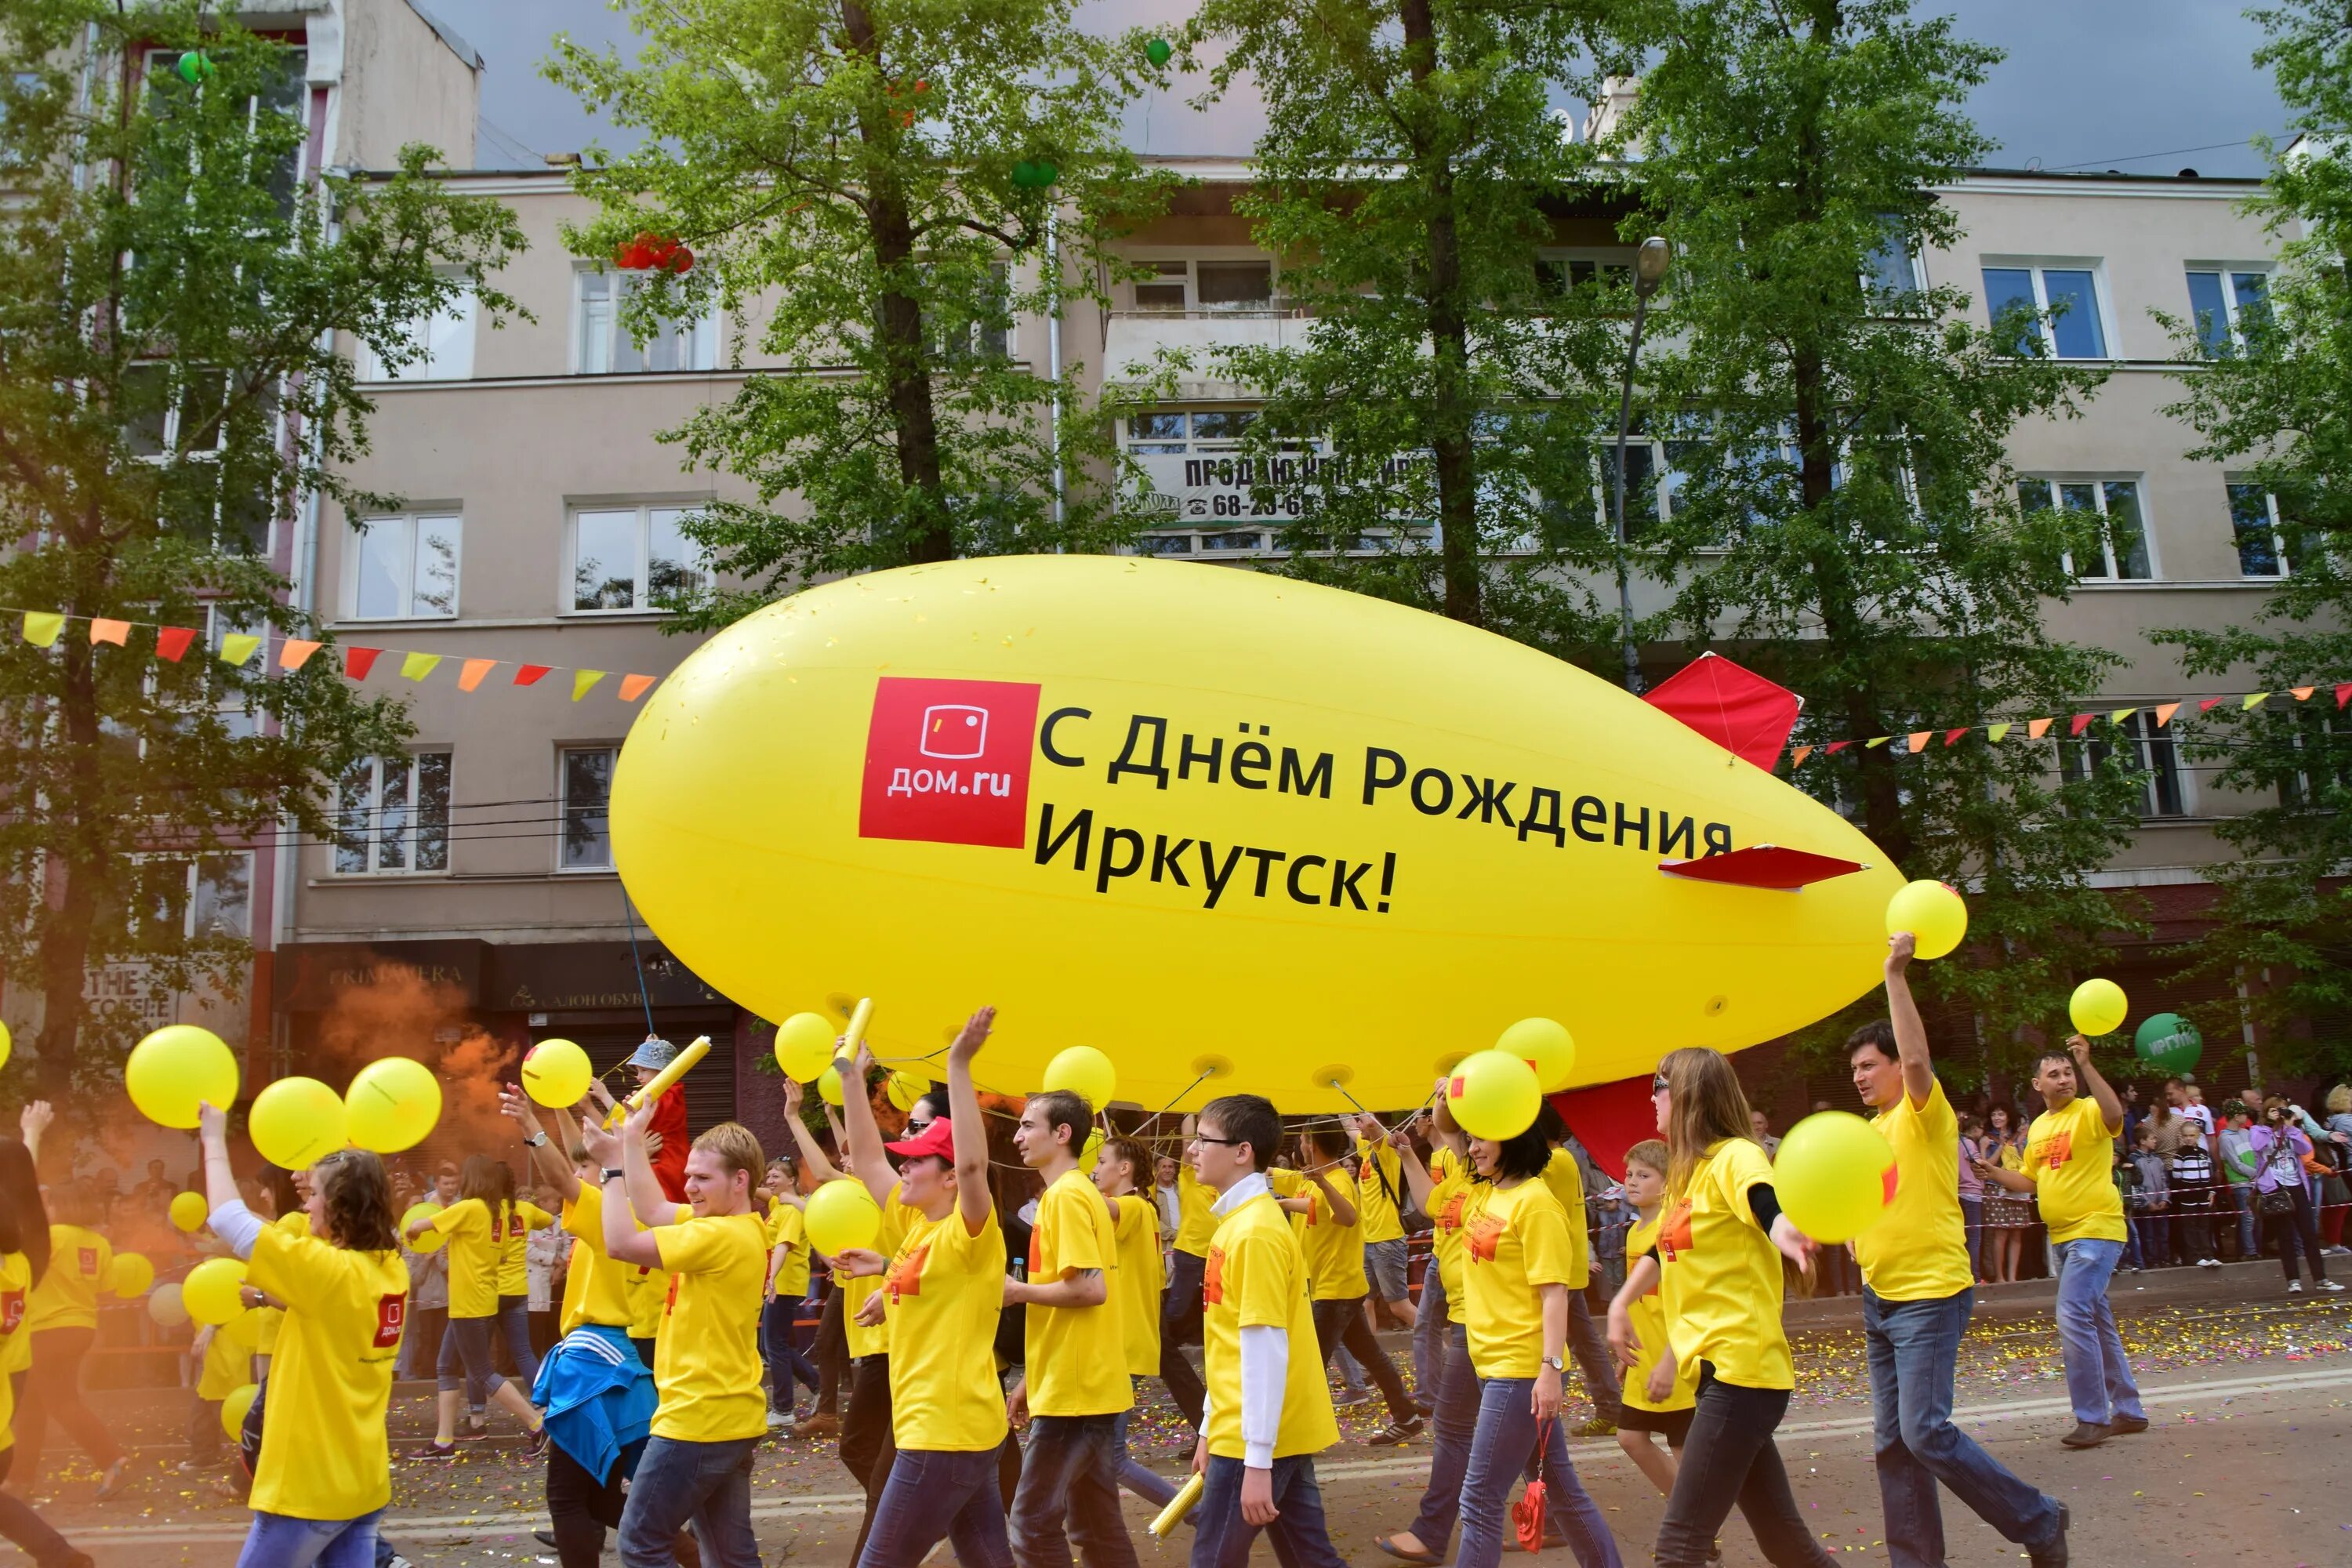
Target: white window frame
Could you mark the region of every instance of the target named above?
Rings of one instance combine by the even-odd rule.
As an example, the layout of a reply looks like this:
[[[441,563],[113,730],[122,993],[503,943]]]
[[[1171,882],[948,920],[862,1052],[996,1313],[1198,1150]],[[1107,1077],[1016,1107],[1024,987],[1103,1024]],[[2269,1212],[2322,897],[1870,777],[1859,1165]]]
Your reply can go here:
[[[1633,284],[1638,252],[1634,247],[1544,247],[1538,248],[1536,258],[1538,265],[1549,264],[1559,266],[1566,275],[1575,263],[1590,263],[1594,272],[1592,282]],[[1570,277],[1565,284],[1566,290],[1583,286]],[[1612,279],[1606,275],[1612,271],[1622,273],[1622,278]]]
[[[473,378],[478,321],[478,300],[471,289],[466,289],[422,321],[411,323],[404,334],[425,346],[423,358],[396,368],[384,363],[367,342],[359,343],[355,373],[362,383],[383,384],[467,381]]]
[[[326,842],[329,870],[337,878],[355,880],[388,877],[440,877],[448,875],[455,858],[450,850],[454,840],[447,814],[439,822],[443,865],[419,868],[417,860],[424,814],[417,804],[421,758],[433,755],[446,759],[450,799],[445,811],[455,812],[456,784],[453,746],[427,744],[403,753],[386,753],[369,758],[370,782],[365,825],[352,835],[363,842],[366,865],[358,868],[344,868],[339,860],[345,849],[343,781],[341,777],[330,783],[335,795],[330,810],[337,826]],[[395,867],[378,864],[383,843],[382,819],[387,762],[396,756],[405,757],[406,825],[401,835],[404,864]]]
[[[656,370],[646,365],[633,370],[617,368],[625,343],[642,356],[649,352],[653,344],[637,345],[622,319],[626,291],[642,284],[639,275],[593,261],[575,261],[570,290],[571,374],[633,376],[661,374],[708,374],[717,368],[719,330],[716,305],[697,317],[671,318],[667,330],[674,338],[690,333],[692,341],[679,357],[684,363],[673,370]],[[594,277],[611,279],[602,351],[603,368],[591,368],[599,356],[592,351],[593,333],[588,321],[589,293],[587,279]]]
[[[2244,348],[2244,335],[2241,319],[2242,310],[2234,286],[2234,275],[2258,274],[2264,279],[2263,292],[2266,300],[2277,269],[2273,261],[2251,262],[2189,260],[2183,265],[2183,283],[2186,289],[2188,275],[2203,273],[2217,276],[2223,307],[2225,330],[2233,347]],[[2196,328],[2194,300],[2190,303],[2190,326]]]
[[[1266,252],[1243,247],[1205,247],[1184,250],[1157,250],[1129,254],[1128,260],[1138,265],[1155,268],[1181,263],[1184,303],[1181,309],[1141,303],[1133,289],[1176,281],[1173,273],[1162,278],[1138,278],[1129,281],[1129,310],[1139,315],[1173,319],[1196,316],[1270,315],[1283,312],[1282,270],[1277,258]],[[1202,264],[1263,264],[1267,269],[1268,297],[1263,303],[1202,303],[1200,299],[1199,268]]]
[[[196,914],[198,895],[208,879],[203,875],[207,863],[242,860],[245,869],[245,897],[243,927],[226,933],[243,941],[251,941],[256,855],[251,849],[225,849],[199,854],[185,855],[141,852],[130,858],[136,862],[169,861],[181,863],[186,874],[182,897],[179,937],[184,941],[194,941],[198,935]],[[138,935],[145,922],[143,914],[132,914],[132,935]]]
[[[2292,574],[2292,563],[2289,558],[2275,493],[2263,486],[2263,500],[2272,531],[2272,546],[2279,570],[2271,574],[2255,574],[2245,570],[2242,552],[2239,548],[2240,534],[2233,505],[2224,505],[2231,525],[2233,554],[2239,556],[2241,578],[2250,583],[2273,583],[2285,581]],[[2255,481],[2233,478],[2224,474],[2225,503],[2231,489],[2255,488]]]
[[[2025,270],[2030,277],[2037,318],[2034,328],[2049,358],[2077,363],[2109,363],[2122,358],[2111,289],[2105,258],[1988,256],[1979,258],[1979,283],[1987,269]],[[2044,273],[2049,270],[2083,271],[2091,276],[2095,316],[2099,328],[2104,353],[2093,356],[2061,355],[2049,320],[2049,298]],[[1989,295],[1983,301],[1989,328],[1995,315]]]
[[[650,569],[652,518],[656,512],[695,513],[709,504],[709,497],[698,498],[572,500],[565,505],[558,614],[566,617],[598,618],[634,616],[660,616],[667,613],[653,603]],[[584,514],[635,511],[635,574],[632,604],[626,606],[578,606],[577,568],[581,517]],[[681,539],[682,545],[694,557],[687,564],[698,589],[709,586],[712,575],[709,563],[692,541]]]
[[[2195,816],[2197,805],[2192,772],[2182,765],[2179,743],[2169,725],[2158,727],[2152,711],[2144,708],[2127,716],[2121,726],[2101,715],[2082,737],[2062,742],[2062,779],[2087,777],[2095,762],[2095,749],[2118,753],[2129,748],[2137,757],[2143,808],[2137,816],[2141,822],[2179,822]],[[2158,786],[2157,747],[2162,746],[2166,769],[2179,807],[2174,814],[2161,811]]]
[[[2075,584],[2092,585],[2155,584],[2165,580],[2163,564],[2158,552],[2155,529],[2149,513],[2148,487],[2144,473],[2019,473],[2016,482],[2050,486],[2049,507],[2063,511],[2064,504],[2057,488],[2063,485],[2091,485],[2098,516],[2102,521],[2103,573],[2087,574],[2076,572],[2071,551],[2064,553],[2064,564]],[[2126,483],[2134,487],[2143,547],[2149,562],[2147,577],[2120,576],[2104,520],[2109,516],[2107,485]]]
[[[305,131],[296,151],[291,187],[299,192],[312,177],[310,108],[310,83],[308,78],[310,46],[307,41],[284,45],[291,55],[299,58],[300,67],[294,78],[298,89],[296,104],[290,115]],[[188,51],[152,46],[142,53],[142,87],[155,75],[173,73],[180,58]],[[263,108],[258,95],[247,99],[248,126]]]
[[[608,770],[605,799],[600,813],[604,818],[604,830],[599,838],[605,855],[600,863],[567,864],[567,837],[573,810],[568,786],[568,758],[583,753],[610,755],[616,769],[619,746],[617,742],[566,742],[557,747],[555,791],[557,808],[553,849],[554,869],[556,875],[611,875],[615,869],[612,856],[610,798],[611,773]]]
[[[345,620],[377,624],[406,621],[455,619],[461,612],[463,584],[464,522],[462,508],[453,507],[419,507],[402,512],[347,520],[345,531],[345,562],[342,573]],[[389,615],[368,615],[362,611],[362,570],[369,531],[394,526],[402,531],[407,545],[400,553],[404,570],[399,590],[403,611]],[[445,611],[420,607],[415,582],[418,529],[425,524],[448,524],[457,542],[456,578],[451,586],[449,607]]]

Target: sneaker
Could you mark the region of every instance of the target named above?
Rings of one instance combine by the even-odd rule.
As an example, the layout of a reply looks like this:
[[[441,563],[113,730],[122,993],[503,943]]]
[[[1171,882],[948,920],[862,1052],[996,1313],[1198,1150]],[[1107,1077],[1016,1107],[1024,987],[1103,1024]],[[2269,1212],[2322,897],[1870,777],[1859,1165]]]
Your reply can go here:
[[[2074,1448],[2088,1448],[2097,1447],[2109,1436],[2109,1428],[2103,1425],[2083,1422],[2073,1430],[2060,1438],[2062,1445]]]
[[[2127,1271],[2136,1275],[2145,1273],[2145,1268],[2140,1265],[2135,1264],[2128,1267]]]
[[[2067,1534],[2071,1522],[2071,1512],[2067,1506],[2061,1502],[2057,1529],[2052,1540],[2039,1548],[2029,1550],[2030,1568],[2068,1568],[2069,1559],[2067,1542]]]
[[[1574,1436],[1591,1437],[1612,1436],[1618,1429],[1616,1424],[1606,1417],[1597,1415],[1585,1422],[1571,1429]]]
[[[2149,1424],[2146,1416],[2134,1416],[2117,1413],[2112,1416],[2107,1427],[2108,1436],[2123,1436],[2137,1434],[2147,1430]]]
[[[1392,1420],[1368,1437],[1367,1442],[1372,1446],[1390,1446],[1400,1445],[1409,1441],[1423,1430],[1423,1421],[1417,1414],[1402,1420]]]
[[[2286,1288],[2288,1294],[2298,1294],[2303,1292],[2304,1288],[2300,1279],[2289,1281]]]
[[[523,1457],[528,1460],[538,1460],[545,1456],[551,1438],[551,1435],[543,1421],[539,1427],[526,1435],[522,1449]]]
[[[487,1438],[489,1432],[486,1424],[478,1422],[468,1422],[458,1425],[455,1436],[457,1442],[479,1441]]]
[[[417,1460],[452,1458],[457,1454],[457,1443],[443,1444],[436,1442],[429,1442],[409,1451],[405,1458]]]
[[[2315,1287],[2315,1290],[2324,1293],[2342,1293],[2345,1287],[2336,1281],[2326,1279],[2318,1280]]]
[[[1370,1390],[1344,1390],[1334,1397],[1333,1403],[1336,1408],[1346,1408],[1359,1405],[1370,1402],[1373,1396]]]

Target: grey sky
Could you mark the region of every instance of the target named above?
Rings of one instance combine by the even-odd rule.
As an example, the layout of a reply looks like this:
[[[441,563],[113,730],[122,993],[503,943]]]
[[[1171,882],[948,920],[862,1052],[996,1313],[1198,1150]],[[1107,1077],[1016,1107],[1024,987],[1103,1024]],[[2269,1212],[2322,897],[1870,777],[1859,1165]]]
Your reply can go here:
[[[1947,0],[1962,30],[2009,53],[1971,102],[1979,123],[2000,145],[1994,163],[2168,174],[2191,165],[2208,174],[2259,174],[2259,158],[2242,143],[2246,136],[2280,131],[2284,116],[2269,78],[2249,63],[2260,33],[2229,0]],[[481,106],[487,121],[478,161],[487,166],[517,165],[530,153],[575,150],[611,133],[537,72],[553,34],[565,30],[583,44],[627,43],[628,27],[599,0],[423,0],[477,46],[487,60]],[[1239,105],[1203,116],[1169,92],[1130,112],[1129,137],[1154,153],[1245,153],[1257,121]],[[1190,0],[1089,0],[1085,13],[1108,26],[1189,15]]]

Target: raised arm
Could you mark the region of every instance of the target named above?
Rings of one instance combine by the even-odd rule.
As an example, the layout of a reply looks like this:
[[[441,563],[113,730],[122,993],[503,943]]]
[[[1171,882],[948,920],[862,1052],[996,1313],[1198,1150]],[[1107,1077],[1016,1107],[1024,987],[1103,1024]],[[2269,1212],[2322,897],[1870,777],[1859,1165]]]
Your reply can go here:
[[[805,1168],[820,1182],[839,1179],[843,1173],[831,1162],[819,1143],[809,1131],[801,1117],[804,1090],[801,1084],[787,1078],[785,1084],[785,1119]]]
[[[1891,936],[1885,969],[1885,983],[1892,1026],[1902,1068],[1906,1098],[1915,1106],[1925,1106],[1935,1087],[1931,1053],[1924,1024],[1907,982],[1907,968],[1916,950],[1916,936],[1906,931]]]
[[[1410,1138],[1400,1135],[1392,1141],[1398,1152],[1408,1192],[1413,1203],[1424,1215],[1428,1214],[1428,1204],[1435,1184]]]
[[[955,1154],[959,1212],[969,1234],[977,1234],[992,1208],[992,1197],[988,1185],[987,1129],[971,1075],[971,1064],[991,1034],[995,1009],[985,1005],[974,1013],[950,1048],[947,1058],[949,1096]],[[862,1152],[855,1156],[861,1171],[867,1165]],[[870,1107],[865,1118],[871,1127]],[[877,1193],[877,1202],[887,1194]]]
[[[554,1139],[547,1135],[528,1097],[514,1084],[501,1086],[499,1110],[520,1126],[532,1165],[545,1182],[553,1187],[563,1203],[575,1203],[581,1185],[572,1165]]]
[[[1322,1193],[1330,1205],[1335,1223],[1343,1229],[1358,1224],[1358,1211],[1349,1194],[1327,1179],[1325,1167],[1318,1164],[1305,1173]]]
[[[2124,1110],[2118,1097],[2092,1063],[2088,1040],[2080,1034],[2068,1037],[2066,1045],[2074,1060],[2078,1077],[2087,1091],[2099,1105],[2105,1125],[2111,1133],[2121,1129],[2125,1120]]]
[[[28,1153],[37,1163],[44,1133],[54,1120],[54,1110],[47,1100],[37,1100],[26,1103],[20,1113],[20,1131]]]
[[[590,1156],[604,1170],[622,1170],[618,1191],[613,1179],[603,1183],[602,1217],[606,1254],[614,1261],[657,1268],[661,1262],[658,1243],[653,1231],[638,1228],[633,1211],[634,1165],[645,1165],[650,1180],[650,1168],[644,1149],[644,1131],[652,1114],[648,1106],[629,1118],[620,1133],[606,1129],[593,1116],[583,1117],[583,1142]]]
[[[841,1120],[853,1173],[866,1184],[877,1204],[887,1204],[898,1178],[889,1159],[866,1089],[865,1068],[871,1058],[861,1042],[853,1061],[835,1061],[842,1069],[843,1103]],[[963,1130],[959,1122],[957,1131],[960,1137]]]

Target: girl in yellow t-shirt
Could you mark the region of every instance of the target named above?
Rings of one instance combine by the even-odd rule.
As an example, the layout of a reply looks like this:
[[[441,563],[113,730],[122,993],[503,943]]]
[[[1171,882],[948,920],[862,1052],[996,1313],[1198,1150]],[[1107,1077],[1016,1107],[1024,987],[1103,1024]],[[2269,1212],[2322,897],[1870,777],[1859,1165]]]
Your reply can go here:
[[[32,1152],[26,1143],[0,1138],[0,1483],[8,1479],[16,1458],[13,1427],[26,1376],[27,1335],[24,1328],[27,1300],[35,1284],[51,1266],[50,1226]],[[17,1497],[0,1514],[0,1530],[36,1563],[87,1561]],[[37,1100],[27,1106],[24,1119],[27,1139],[36,1142],[47,1119],[47,1103]],[[23,1479],[27,1486],[35,1479],[27,1471]]]
[[[125,1457],[102,1419],[84,1404],[80,1391],[81,1363],[96,1340],[98,1297],[108,1277],[113,1255],[110,1244],[93,1228],[100,1217],[97,1201],[89,1184],[68,1182],[57,1186],[49,1230],[50,1265],[30,1290],[23,1329],[30,1343],[25,1397],[16,1414],[17,1466],[29,1485],[37,1477],[47,1422],[53,1418],[76,1440],[103,1474],[96,1495],[101,1501],[113,1496],[126,1484]]]
[[[1655,1289],[1628,1304],[1640,1357],[1624,1379],[1618,1436],[1621,1447],[1661,1492],[1671,1497],[1679,1455],[1686,1440],[1696,1400],[1696,1366],[1677,1362],[1668,1345],[1661,1295]],[[1652,1253],[1663,1220],[1670,1158],[1665,1143],[1654,1139],[1638,1142],[1626,1152],[1623,1193],[1640,1217],[1626,1234],[1626,1257],[1636,1259]],[[1654,1435],[1666,1438],[1664,1452],[1654,1440]]]
[[[520,1421],[528,1432],[525,1457],[535,1460],[543,1453],[546,1438],[541,1420],[519,1386],[504,1378],[492,1363],[491,1331],[499,1311],[498,1275],[505,1231],[511,1219],[503,1194],[512,1192],[512,1174],[503,1163],[483,1153],[469,1154],[461,1170],[458,1202],[410,1224],[406,1234],[412,1241],[431,1228],[449,1237],[449,1318],[439,1352],[436,1435],[432,1442],[412,1451],[412,1458],[449,1458],[455,1456],[460,1392],[477,1389]],[[475,1426],[466,1436],[479,1436],[482,1429]]]
[[[1654,1552],[1661,1568],[1703,1568],[1714,1548],[1717,1532],[1737,1501],[1767,1559],[1780,1568],[1827,1568],[1828,1562],[1800,1513],[1771,1436],[1786,1411],[1794,1379],[1782,1322],[1782,1256],[1810,1273],[1815,1247],[1780,1210],[1769,1163],[1754,1137],[1749,1109],[1727,1058],[1703,1047],[1668,1052],[1653,1079],[1656,1123],[1669,1152],[1663,1219],[1650,1256],[1630,1262],[1628,1279],[1611,1305],[1609,1338],[1622,1363],[1632,1368],[1644,1360],[1631,1312],[1634,1302],[1661,1289],[1670,1352],[1696,1376],[1696,1412]]]
[[[1119,1313],[1129,1379],[1165,1374],[1160,1324],[1163,1262],[1159,1243],[1159,1215],[1155,1199],[1139,1189],[1142,1176],[1153,1169],[1153,1156],[1140,1142],[1121,1136],[1103,1143],[1093,1175],[1095,1184],[1113,1210],[1118,1262],[1110,1284]],[[1127,1489],[1163,1509],[1177,1494],[1177,1487],[1129,1458],[1127,1435],[1131,1410],[1122,1410],[1116,1416],[1118,1476]]]

